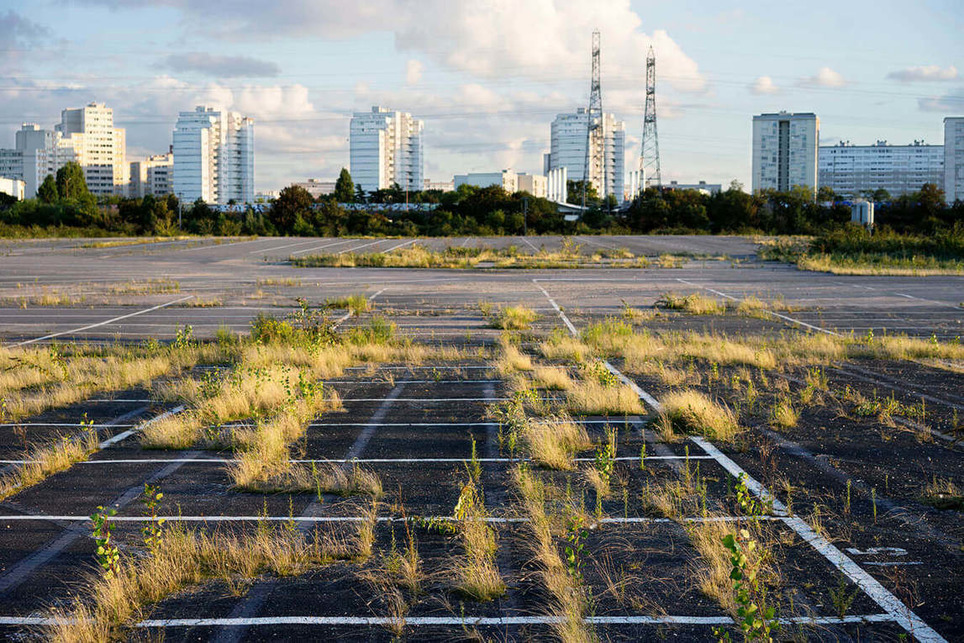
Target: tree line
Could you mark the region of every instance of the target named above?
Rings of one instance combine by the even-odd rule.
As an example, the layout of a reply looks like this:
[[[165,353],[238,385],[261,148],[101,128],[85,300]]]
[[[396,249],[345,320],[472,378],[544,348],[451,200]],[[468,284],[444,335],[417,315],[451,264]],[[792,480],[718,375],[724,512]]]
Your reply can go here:
[[[521,192],[510,194],[498,186],[478,187],[463,185],[454,191],[403,191],[399,186],[367,193],[355,186],[347,170],[342,170],[333,193],[316,198],[297,184],[284,188],[270,206],[262,209],[249,207],[239,212],[221,212],[200,201],[182,205],[174,195],[138,198],[109,197],[97,199],[88,191],[81,166],[70,162],[42,183],[36,198],[18,202],[0,195],[0,233],[6,236],[54,234],[67,235],[169,235],[173,234],[338,236],[359,235],[447,236],[452,235],[593,234],[685,233],[690,234],[816,234],[840,228],[850,222],[850,207],[822,189],[816,200],[812,191],[803,188],[747,194],[736,181],[728,189],[712,195],[693,190],[648,189],[624,209],[598,198],[594,189],[587,189],[587,211],[576,221],[568,221],[553,202]],[[928,233],[964,224],[964,203],[945,204],[944,193],[931,183],[918,190],[877,205],[877,225],[902,233]],[[384,204],[434,204],[432,210],[386,211]],[[582,195],[582,182],[570,182],[570,195]]]

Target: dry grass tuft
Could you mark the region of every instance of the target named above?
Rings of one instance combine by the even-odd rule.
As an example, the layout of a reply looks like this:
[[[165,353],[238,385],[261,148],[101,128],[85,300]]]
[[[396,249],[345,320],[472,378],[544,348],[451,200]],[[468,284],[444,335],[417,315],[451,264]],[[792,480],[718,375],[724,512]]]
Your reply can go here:
[[[736,418],[730,409],[712,400],[700,391],[688,389],[671,392],[663,397],[660,423],[664,434],[671,437],[676,433],[694,433],[714,440],[731,441],[740,431]]]
[[[614,384],[605,384],[593,379],[576,382],[567,392],[566,409],[572,412],[590,415],[636,415],[646,413],[638,396],[628,387],[618,382]]]
[[[539,317],[536,312],[523,305],[517,306],[508,306],[500,308],[491,322],[492,327],[506,330],[528,330],[531,326]]]
[[[551,333],[547,339],[539,344],[539,350],[545,359],[556,360],[564,360],[568,362],[584,363],[591,351],[585,343],[560,329],[557,329]]]
[[[781,429],[788,429],[796,426],[799,419],[799,412],[794,408],[790,399],[785,396],[781,396],[775,403],[771,410],[770,422],[773,427]]]
[[[499,353],[495,363],[496,370],[501,376],[505,377],[516,374],[521,371],[530,371],[534,368],[530,357],[519,350],[518,347],[511,343],[506,338],[500,338],[499,345]]]
[[[531,375],[532,381],[537,387],[548,390],[569,390],[575,384],[564,367],[536,366]]]
[[[719,301],[697,293],[686,295],[681,295],[674,293],[666,293],[657,301],[657,305],[670,310],[678,310],[697,315],[716,315],[725,313],[726,309],[725,305]]]
[[[505,594],[506,586],[495,563],[497,547],[495,531],[485,522],[488,516],[482,496],[474,481],[470,480],[463,486],[455,513],[465,554],[458,559],[454,572],[456,577],[456,589],[463,595],[472,600],[483,602],[493,600]]]
[[[99,440],[96,431],[89,427],[78,436],[72,437],[65,436],[49,444],[35,447],[26,453],[24,457],[25,462],[14,466],[13,470],[0,477],[0,501],[44,480],[54,474],[69,468],[75,463],[86,460],[90,455],[98,450]]]
[[[736,308],[738,314],[755,317],[760,316],[765,312],[769,310],[769,305],[765,302],[754,296],[748,296],[740,302]]]
[[[155,548],[148,556],[123,558],[116,573],[112,577],[100,576],[90,578],[85,597],[77,596],[64,608],[53,613],[54,622],[43,629],[44,638],[65,642],[105,642],[123,638],[124,628],[143,618],[150,606],[178,592],[211,580],[220,580],[233,584],[268,573],[280,576],[298,575],[320,565],[358,556],[358,548],[345,538],[315,531],[312,539],[287,525],[273,526],[264,522],[251,534],[208,533],[191,531],[179,523],[164,531],[162,546]]]

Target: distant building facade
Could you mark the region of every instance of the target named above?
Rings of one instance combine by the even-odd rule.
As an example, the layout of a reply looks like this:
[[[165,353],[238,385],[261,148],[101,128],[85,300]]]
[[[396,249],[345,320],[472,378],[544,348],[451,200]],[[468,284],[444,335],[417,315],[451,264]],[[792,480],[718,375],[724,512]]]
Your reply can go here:
[[[964,200],[964,117],[945,117],[944,122],[944,185],[945,197],[948,203],[952,203],[957,200]]]
[[[850,198],[867,196],[880,189],[884,189],[892,196],[898,196],[919,190],[924,183],[944,185],[944,147],[939,145],[925,145],[920,140],[908,145],[891,145],[884,141],[878,141],[872,145],[852,145],[845,142],[832,146],[820,146],[819,151],[819,186],[831,188],[836,194]]]
[[[142,198],[149,194],[156,196],[163,196],[174,193],[173,188],[173,171],[174,161],[173,150],[166,154],[154,155],[140,161],[131,161],[130,166],[130,183],[129,194],[131,198]]]
[[[521,173],[517,177],[517,190],[521,192],[526,192],[537,198],[547,198],[548,194],[548,180],[547,176]]]
[[[254,203],[254,120],[237,113],[206,106],[197,106],[194,111],[180,112],[173,135],[173,191],[182,201],[191,202],[200,199],[209,204]]]
[[[428,179],[424,179],[424,190],[436,190],[444,192],[452,192],[455,188],[454,181],[435,181]]]
[[[511,194],[518,191],[518,181],[519,175],[510,169],[499,172],[471,173],[460,175],[455,175],[453,183],[456,190],[462,185],[469,185],[482,188],[493,186],[498,186],[503,188],[507,193]]]
[[[302,188],[309,192],[312,198],[316,199],[320,196],[332,194],[334,192],[336,181],[332,180],[309,179],[306,181],[293,183],[292,185]]]
[[[813,113],[790,113],[783,112],[753,116],[752,173],[752,188],[754,192],[766,189],[785,191],[797,186],[809,188],[815,193],[818,187],[819,118]]]
[[[585,173],[587,153],[589,117],[586,108],[579,108],[575,113],[559,114],[551,125],[550,153],[544,157],[544,172],[547,176],[550,171],[566,168],[569,181],[582,181]],[[603,135],[600,142],[603,161],[602,166],[591,168],[589,180],[601,198],[613,195],[621,203],[624,199],[625,145],[625,123],[617,120],[613,114],[604,114],[602,123]]]
[[[418,191],[424,188],[424,162],[422,141],[423,121],[415,119],[408,113],[389,110],[375,105],[370,112],[355,112],[350,123],[350,172],[354,183],[367,192],[391,188],[396,182],[403,190]]]

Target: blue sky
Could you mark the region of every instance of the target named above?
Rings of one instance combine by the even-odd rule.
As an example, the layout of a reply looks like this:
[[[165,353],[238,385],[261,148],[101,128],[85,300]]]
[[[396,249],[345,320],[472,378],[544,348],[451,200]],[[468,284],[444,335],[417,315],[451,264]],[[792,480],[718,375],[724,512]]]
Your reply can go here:
[[[204,102],[238,110],[256,118],[257,189],[278,189],[297,179],[334,177],[348,162],[348,122],[351,112],[379,104],[413,113],[425,121],[426,177],[449,181],[454,173],[503,169],[539,172],[553,114],[583,106],[588,100],[590,35],[593,27],[601,30],[603,107],[625,121],[628,135],[627,171],[635,168],[643,114],[645,51],[651,43],[657,52],[659,136],[664,180],[749,183],[751,116],[781,109],[816,112],[821,120],[821,142],[942,142],[942,117],[964,114],[964,13],[960,0],[920,2],[850,1],[797,3],[586,0],[231,0],[204,2],[189,0],[0,0],[0,146],[10,146],[21,121],[53,126],[61,110],[95,100],[113,106],[117,123],[126,128],[131,158],[166,151],[177,113]]]

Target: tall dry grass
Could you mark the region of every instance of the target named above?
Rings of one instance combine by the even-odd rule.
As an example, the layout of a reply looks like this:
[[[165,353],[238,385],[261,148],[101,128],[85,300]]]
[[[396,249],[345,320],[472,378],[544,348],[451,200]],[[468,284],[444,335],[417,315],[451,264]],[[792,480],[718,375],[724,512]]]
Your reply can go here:
[[[690,433],[721,441],[729,441],[736,437],[740,431],[735,415],[730,409],[712,400],[702,392],[692,389],[673,391],[665,395],[661,401],[660,425],[664,436],[669,439],[674,439],[677,433]]]
[[[81,595],[76,596],[52,613],[53,623],[45,627],[42,633],[45,639],[67,643],[87,643],[118,640],[123,637],[124,629],[147,616],[150,606],[178,592],[211,580],[222,580],[238,588],[239,582],[265,574],[288,576],[301,574],[320,565],[363,555],[362,547],[348,537],[322,533],[316,529],[311,538],[286,525],[274,526],[262,523],[253,533],[234,534],[223,532],[209,533],[194,531],[176,523],[163,531],[163,542],[145,557],[122,557],[117,573],[110,577],[92,576]]]

